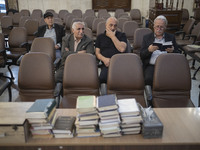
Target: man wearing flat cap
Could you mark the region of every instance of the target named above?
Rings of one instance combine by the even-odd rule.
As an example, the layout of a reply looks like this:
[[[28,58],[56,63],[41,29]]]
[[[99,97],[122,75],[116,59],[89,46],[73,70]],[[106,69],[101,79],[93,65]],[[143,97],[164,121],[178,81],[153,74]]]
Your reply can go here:
[[[46,25],[41,26],[38,28],[37,37],[48,37],[52,38],[55,44],[56,54],[56,58],[60,58],[61,56],[61,48],[62,38],[65,34],[64,27],[61,25],[57,25],[59,24],[54,23],[54,18],[52,13],[50,12],[46,12],[44,15],[44,20],[46,24]]]

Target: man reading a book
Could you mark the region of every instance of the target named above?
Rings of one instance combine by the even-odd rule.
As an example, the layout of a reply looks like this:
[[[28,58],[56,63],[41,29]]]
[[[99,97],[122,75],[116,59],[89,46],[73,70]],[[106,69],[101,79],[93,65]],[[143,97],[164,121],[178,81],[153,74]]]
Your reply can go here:
[[[152,88],[153,81],[154,67],[156,60],[158,56],[164,53],[179,53],[178,47],[176,43],[174,35],[170,34],[165,32],[167,25],[168,22],[165,16],[159,15],[154,21],[154,32],[151,33],[144,36],[140,54],[143,64],[144,73],[145,85],[150,85]]]

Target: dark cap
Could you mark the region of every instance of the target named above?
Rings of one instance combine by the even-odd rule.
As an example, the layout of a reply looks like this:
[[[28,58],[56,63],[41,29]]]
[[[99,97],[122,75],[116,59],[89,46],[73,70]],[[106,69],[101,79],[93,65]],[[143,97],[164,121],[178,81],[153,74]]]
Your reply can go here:
[[[53,17],[53,14],[50,12],[46,12],[44,15],[44,19],[48,17]]]

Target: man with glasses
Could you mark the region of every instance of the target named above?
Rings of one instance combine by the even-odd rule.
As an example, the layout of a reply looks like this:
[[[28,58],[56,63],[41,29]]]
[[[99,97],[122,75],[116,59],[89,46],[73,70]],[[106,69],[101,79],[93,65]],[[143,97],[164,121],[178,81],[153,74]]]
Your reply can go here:
[[[127,39],[125,33],[120,33],[122,32],[117,31],[117,20],[115,17],[111,17],[107,19],[106,24],[106,31],[98,36],[95,44],[96,50],[95,49],[96,57],[101,61],[102,61],[101,71],[99,79],[100,79],[100,83],[107,83],[107,77],[108,69],[110,62],[111,57],[116,54],[125,52],[127,45]]]
[[[176,43],[174,35],[170,34],[165,32],[167,25],[167,20],[165,16],[159,15],[154,21],[154,32],[151,33],[144,36],[140,54],[143,64],[144,73],[145,85],[150,85],[152,88],[153,80],[154,68],[155,62],[157,58],[160,54],[167,53],[179,53],[178,47]]]
[[[94,44],[93,40],[88,37],[84,34],[84,30],[85,26],[84,22],[74,22],[72,25],[72,34],[68,35],[67,34],[64,38],[63,36],[62,44],[61,57],[62,55],[61,62],[59,69],[57,71],[55,76],[56,82],[62,82],[63,78],[63,74],[65,61],[67,57],[71,54],[80,53],[89,53],[94,54]]]

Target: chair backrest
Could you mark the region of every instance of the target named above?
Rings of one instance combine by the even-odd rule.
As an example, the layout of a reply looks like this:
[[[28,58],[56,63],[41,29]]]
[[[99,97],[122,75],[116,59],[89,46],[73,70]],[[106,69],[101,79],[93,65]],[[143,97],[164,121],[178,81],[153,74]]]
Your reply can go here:
[[[98,36],[100,34],[104,33],[106,28],[105,26],[106,22],[107,21],[102,21],[98,23],[97,27],[97,31],[96,36]]]
[[[94,19],[97,17],[93,16],[87,16],[84,18],[84,22],[86,22],[88,27],[88,28],[92,29],[92,26]]]
[[[190,34],[192,29],[195,22],[195,19],[191,18],[186,22],[186,23],[183,28],[183,30],[186,34],[186,35]]]
[[[122,32],[124,22],[128,21],[128,19],[126,18],[118,18],[118,27]]]
[[[5,45],[4,34],[0,33],[0,67],[5,67],[7,59],[6,56]]]
[[[142,45],[143,37],[143,36],[152,32],[153,31],[149,28],[137,28],[135,31],[134,35],[133,48],[133,52],[137,54],[138,55],[140,55],[140,49]]]
[[[61,25],[63,25],[63,22],[61,18],[54,18],[54,23]]]
[[[30,19],[30,16],[21,16],[19,23],[19,27],[24,27],[24,25],[26,21],[26,20]]]
[[[13,26],[18,27],[19,26],[19,22],[22,15],[21,13],[16,13],[12,16],[13,22]]]
[[[56,53],[54,45],[55,45],[53,40],[51,38],[43,37],[37,37],[39,38],[35,38],[32,43],[31,47],[30,52],[43,52],[49,55],[52,59],[52,61],[54,61],[56,57],[55,54],[56,56],[55,52]]]
[[[63,96],[64,96],[61,102],[61,107],[74,108],[76,107],[76,102],[77,96],[86,95],[94,95],[98,96],[99,94],[99,88],[98,73],[97,68],[96,61],[95,57],[91,54],[85,53],[81,54],[72,54],[68,56],[65,62],[64,68],[63,83]]]
[[[136,29],[139,28],[138,23],[134,21],[126,21],[123,25],[123,29],[122,30],[126,35],[130,42],[131,43],[133,43],[134,39],[134,34]]]
[[[11,30],[12,29],[9,29],[10,26],[14,26],[13,25],[12,17],[10,16],[3,16],[1,19],[1,23],[2,33],[4,33],[4,35],[9,35],[9,34]]]
[[[97,16],[99,19],[102,15],[103,14],[108,14],[108,11],[105,9],[99,9],[98,12]]]
[[[82,18],[82,11],[79,9],[73,9],[72,12],[72,14],[78,17],[78,18]]]
[[[156,107],[187,107],[194,106],[191,101],[190,98],[191,82],[191,78],[189,66],[188,62],[184,55],[180,54],[171,53],[167,54],[163,54],[158,57],[156,61],[154,72],[153,85],[153,106]]]
[[[191,35],[195,35],[196,37],[196,41],[199,41],[200,39],[200,21],[197,25],[196,24],[192,30]],[[192,37],[191,40],[193,40]]]
[[[127,98],[136,98],[137,102],[139,102],[143,107],[147,107],[144,98],[144,81],[143,74],[142,63],[139,57],[135,54],[130,53],[126,53],[124,54],[117,54],[112,57],[111,58],[109,67],[108,72],[107,91],[108,94],[112,94],[114,93],[116,94],[118,99]]]
[[[69,13],[68,10],[63,10],[65,9],[59,11],[59,19],[60,17],[63,21],[64,19],[65,14]]]
[[[27,9],[23,9],[19,12],[23,15],[21,16],[30,16],[30,11]]]
[[[86,26],[84,30],[85,36],[86,34],[89,38],[93,39],[93,34],[91,29],[87,27]]]
[[[12,51],[25,52],[27,51],[26,48],[22,48],[20,47],[22,43],[27,43],[27,30],[23,27],[16,27],[12,29],[10,33],[8,41],[9,45],[9,50]]]
[[[96,33],[97,31],[97,26],[99,22],[106,21],[102,18],[96,18],[93,20],[92,29],[93,33]]]
[[[36,36],[35,37],[35,32],[37,32],[39,25],[39,21],[37,20],[29,19],[25,21],[24,27],[25,27],[27,31],[28,41],[32,41]]]
[[[119,13],[118,16],[118,18],[122,18],[130,15],[126,12],[122,12],[124,13]]]
[[[35,101],[36,99],[47,98],[54,98],[54,93],[55,83],[54,78],[53,65],[52,60],[47,54],[37,52],[39,53],[28,53],[22,58],[19,69],[18,78],[18,83],[20,100],[23,101]]]
[[[55,10],[53,9],[48,9],[44,12],[46,13],[47,12],[55,13]]]
[[[183,11],[182,14],[182,20],[188,20],[189,18],[189,13],[188,9],[184,8],[181,10]]]
[[[138,24],[142,24],[141,19],[141,13],[139,9],[131,9],[130,14],[130,15],[132,19],[133,20],[137,22]]]
[[[83,15],[82,16],[83,19],[86,19],[84,18],[88,16],[92,16],[96,17],[95,14],[94,10],[92,9],[87,9]]]
[[[118,16],[120,13],[124,13],[124,9],[116,9],[115,12],[115,17],[118,18],[120,17]]]
[[[200,10],[198,9],[197,8],[194,12],[195,25],[196,24],[200,22]]]
[[[41,17],[42,19],[42,10],[38,9],[35,9],[32,11],[31,18],[36,20],[40,20]]]

